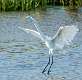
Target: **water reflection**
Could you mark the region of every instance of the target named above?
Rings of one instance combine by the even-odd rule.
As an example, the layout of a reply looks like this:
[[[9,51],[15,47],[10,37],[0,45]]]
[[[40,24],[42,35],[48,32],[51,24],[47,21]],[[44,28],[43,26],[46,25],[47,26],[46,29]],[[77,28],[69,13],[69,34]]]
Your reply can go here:
[[[46,77],[45,80],[66,80],[65,77],[60,76],[56,75],[52,75],[54,74],[50,75],[42,74]]]

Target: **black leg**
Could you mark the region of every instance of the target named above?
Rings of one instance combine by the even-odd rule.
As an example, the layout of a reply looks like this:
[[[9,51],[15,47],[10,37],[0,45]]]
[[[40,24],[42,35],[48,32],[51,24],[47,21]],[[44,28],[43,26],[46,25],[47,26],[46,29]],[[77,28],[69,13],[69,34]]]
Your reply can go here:
[[[52,56],[52,61],[48,70],[48,73],[47,74],[49,75],[51,67],[52,67],[53,61],[53,54]]]
[[[42,73],[44,73],[45,72],[47,67],[50,63],[50,57],[49,55],[49,60],[47,64],[43,70]]]

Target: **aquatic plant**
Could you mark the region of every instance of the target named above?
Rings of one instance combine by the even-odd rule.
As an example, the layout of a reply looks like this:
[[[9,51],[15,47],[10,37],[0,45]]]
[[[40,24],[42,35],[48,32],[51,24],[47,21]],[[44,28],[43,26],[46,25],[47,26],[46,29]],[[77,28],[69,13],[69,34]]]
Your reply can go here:
[[[78,8],[78,6],[79,8],[81,4],[81,0],[70,0],[69,3],[69,8],[74,9]]]
[[[17,11],[15,10],[19,11],[17,10],[24,11],[31,9],[34,9],[38,7],[42,7],[42,8],[46,6],[47,2],[47,0],[0,0],[0,11],[14,11],[12,10]]]
[[[44,8],[48,5],[54,5],[52,4],[58,5],[69,6],[70,9],[74,8],[72,9],[80,7],[82,5],[82,1],[80,0],[0,0],[0,11],[17,11],[15,10],[20,11],[18,10],[22,11],[26,11],[32,9],[39,8],[37,7]]]
[[[61,2],[63,6],[67,6],[71,9],[76,9],[80,7],[82,3],[82,1],[80,0],[60,0],[60,4]]]

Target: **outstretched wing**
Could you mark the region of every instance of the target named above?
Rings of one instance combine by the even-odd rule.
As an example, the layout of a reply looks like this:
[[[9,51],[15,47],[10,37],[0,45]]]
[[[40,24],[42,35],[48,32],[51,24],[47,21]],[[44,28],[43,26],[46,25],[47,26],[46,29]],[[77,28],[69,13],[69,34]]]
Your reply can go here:
[[[38,39],[39,37],[42,41],[42,38],[39,32],[38,32],[34,30],[24,28],[18,27],[20,29],[28,33],[29,34],[31,34],[37,37]]]
[[[40,35],[40,36],[43,41],[48,40],[49,37],[44,35],[42,31],[40,30],[39,26],[38,21],[31,16],[27,16],[26,18],[31,19],[31,21],[34,25]]]
[[[52,41],[54,41],[55,45],[55,47],[62,49],[64,46],[69,45],[70,45],[71,41],[72,41],[76,34],[79,30],[77,27],[78,26],[73,25],[71,26],[60,27],[58,31],[54,37],[53,37]]]

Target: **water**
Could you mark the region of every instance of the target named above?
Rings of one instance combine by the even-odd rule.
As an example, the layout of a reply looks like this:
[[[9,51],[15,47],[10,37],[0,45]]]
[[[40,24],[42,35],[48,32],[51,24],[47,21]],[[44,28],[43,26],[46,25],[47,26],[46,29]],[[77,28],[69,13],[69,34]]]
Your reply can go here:
[[[27,12],[4,12],[0,13],[0,80],[82,80],[82,14],[81,9],[78,11],[72,11],[64,10],[64,8],[60,7],[50,7],[43,11],[39,10]],[[54,56],[54,63],[52,67],[51,72],[49,76],[41,73],[43,69],[47,63],[48,59],[48,50],[44,44],[40,40],[33,36],[29,34],[29,35],[22,31],[18,29],[19,25],[21,27],[23,27],[36,30],[29,20],[26,20],[25,17],[27,16],[30,15],[34,17],[39,22],[41,30],[47,35],[52,36],[54,35],[60,26],[63,26],[78,23],[78,26],[80,30],[77,35],[73,41],[73,45],[71,46],[70,47],[70,51],[65,54],[59,54],[55,53]]]

